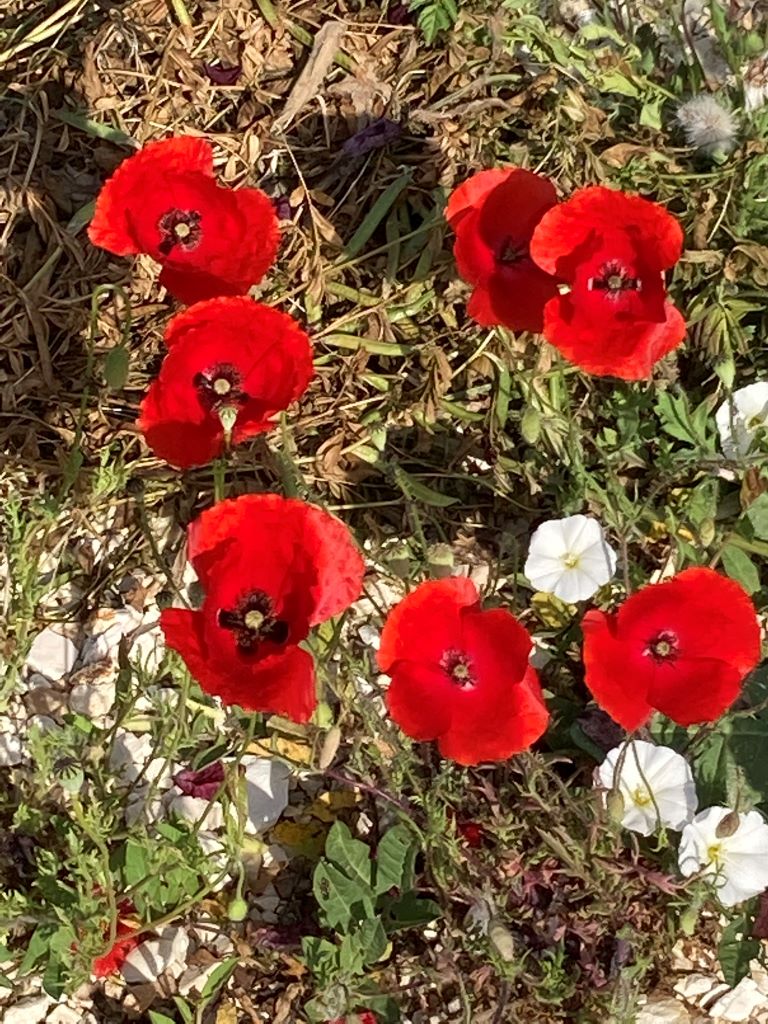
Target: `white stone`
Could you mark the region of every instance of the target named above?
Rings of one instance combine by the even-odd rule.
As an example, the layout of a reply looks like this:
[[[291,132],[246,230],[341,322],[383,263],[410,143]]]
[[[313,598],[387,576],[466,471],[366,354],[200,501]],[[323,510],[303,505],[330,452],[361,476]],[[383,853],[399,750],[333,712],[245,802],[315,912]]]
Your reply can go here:
[[[690,1015],[683,1004],[671,997],[654,997],[640,1010],[636,1019],[636,1024],[687,1024],[690,1020]]]
[[[142,614],[132,608],[100,609],[92,616],[87,627],[88,637],[82,651],[83,664],[88,665],[110,658],[116,661],[120,642],[123,637],[135,631],[142,624]]]
[[[148,676],[154,676],[158,671],[162,662],[165,652],[164,634],[159,626],[148,630],[137,635],[129,650],[129,656],[132,661],[140,666]]]
[[[7,767],[13,766],[23,763],[27,758],[24,742],[15,722],[7,716],[0,716],[0,766]]]
[[[121,972],[126,982],[130,984],[152,983],[162,974],[167,971],[172,977],[179,978],[186,968],[186,963],[189,944],[189,938],[185,928],[169,927],[164,929],[157,938],[146,940],[129,953],[121,968]]]
[[[245,769],[248,804],[248,817],[247,830],[257,834],[266,830],[277,822],[288,803],[290,770],[284,763],[274,759],[246,755],[241,762]]]
[[[54,681],[59,679],[71,672],[78,658],[78,649],[72,641],[51,627],[47,627],[36,636],[31,646],[26,663],[27,670],[32,673],[39,673]]]
[[[701,997],[711,993],[714,988],[720,984],[718,978],[710,974],[698,973],[694,972],[683,977],[674,984],[674,992],[691,1004],[696,1004]]]
[[[105,682],[100,684],[94,684],[83,682],[74,686],[70,692],[69,701],[70,710],[91,719],[97,724],[102,724],[114,705],[116,693],[116,688],[114,683]]]
[[[83,1020],[83,1015],[81,1011],[65,1004],[60,1004],[53,1009],[46,1019],[46,1024],[82,1024]]]
[[[215,960],[212,963],[202,966],[195,965],[188,967],[180,979],[178,985],[178,992],[180,996],[185,997],[192,993],[200,996],[207,981],[219,965],[219,961]]]
[[[109,766],[119,780],[126,783],[133,783],[141,773],[144,767],[152,757],[153,751],[153,743],[151,738],[148,734],[136,735],[126,730],[118,730],[115,737],[109,756]]]
[[[208,830],[216,830],[224,825],[224,817],[222,807],[218,802],[213,803],[203,798],[184,794],[175,787],[166,796],[166,806],[168,815],[173,815],[193,824],[202,820],[204,827]]]
[[[364,645],[372,648],[378,651],[380,644],[380,632],[376,627],[369,623],[365,623],[358,628],[358,635],[361,641]]]
[[[749,1021],[754,1013],[759,1009],[765,1009],[767,1005],[765,996],[761,993],[757,984],[751,977],[744,977],[735,988],[721,996],[708,1010],[711,1017],[734,1024],[741,1024]]]
[[[5,1009],[3,1017],[3,1024],[40,1024],[45,1018],[49,1007],[54,1004],[54,1000],[48,995],[40,995],[19,1000],[16,1004]]]

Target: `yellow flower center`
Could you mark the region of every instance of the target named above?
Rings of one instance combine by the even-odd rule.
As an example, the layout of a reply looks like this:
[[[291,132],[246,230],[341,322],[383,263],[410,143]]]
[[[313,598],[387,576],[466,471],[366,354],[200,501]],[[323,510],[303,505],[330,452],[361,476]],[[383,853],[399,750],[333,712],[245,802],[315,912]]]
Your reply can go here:
[[[575,554],[568,554],[562,557],[563,564],[566,569],[572,569],[577,568],[580,563],[580,556]]]
[[[652,804],[652,799],[647,790],[640,786],[635,788],[632,794],[632,799],[636,806],[641,807],[645,807]]]
[[[173,230],[176,237],[181,240],[188,238],[191,233],[190,225],[184,222],[180,222],[174,226]]]
[[[723,860],[723,852],[721,843],[712,843],[707,849],[707,860],[716,867],[721,867]]]

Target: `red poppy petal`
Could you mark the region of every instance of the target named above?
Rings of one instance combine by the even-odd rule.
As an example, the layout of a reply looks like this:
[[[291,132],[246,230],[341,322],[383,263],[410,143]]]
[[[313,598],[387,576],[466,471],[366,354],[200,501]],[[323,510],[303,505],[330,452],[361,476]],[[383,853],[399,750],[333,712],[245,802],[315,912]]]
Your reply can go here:
[[[715,721],[729,708],[739,695],[744,676],[733,666],[719,659],[693,659],[679,658],[674,664],[654,666],[653,676],[649,691],[649,698],[652,706],[682,726]]]
[[[544,310],[547,302],[559,292],[555,279],[541,272],[530,261],[526,261],[527,266],[503,268],[501,272],[490,279],[484,288],[478,287],[473,294],[467,309],[468,314],[479,323],[484,326],[501,324],[514,331],[527,331],[538,333],[542,332],[544,321]]]
[[[529,666],[521,682],[508,685],[501,700],[498,692],[483,694],[470,712],[463,703],[455,704],[451,728],[439,737],[438,745],[442,755],[463,765],[473,765],[485,761],[503,760],[530,747],[545,731],[550,718],[543,700],[537,674]]]
[[[502,184],[490,191],[478,208],[479,212],[477,230],[486,243],[498,254],[509,242],[526,257],[533,232],[543,215],[557,203],[555,187],[547,178],[517,167]]]
[[[534,231],[530,249],[531,256],[541,269],[567,280],[571,280],[574,264],[571,258],[576,250],[592,237],[607,234],[626,233],[645,254],[649,264],[662,271],[676,264],[682,252],[683,234],[679,221],[660,205],[641,197],[601,186],[592,186],[577,191],[569,200],[554,207],[544,214]]]
[[[685,320],[671,302],[666,305],[666,319],[663,323],[629,322],[606,318],[601,321],[582,318],[570,295],[562,295],[551,299],[544,308],[544,337],[570,361],[583,370],[597,376],[613,376],[628,380],[648,379],[651,375],[654,365],[665,355],[680,345],[686,334]]]
[[[158,278],[158,284],[166,289],[170,295],[185,305],[190,305],[221,296],[232,296],[244,294],[248,289],[241,286],[239,282],[233,282],[193,268],[185,269],[168,266],[164,266]]]
[[[141,404],[137,425],[154,454],[176,468],[183,469],[206,464],[223,452],[224,432],[217,416],[204,416],[200,419],[201,410],[194,398],[183,404],[175,399],[179,392],[164,387],[159,380],[154,380]]]
[[[213,152],[210,143],[200,138],[180,137],[150,143],[122,163],[104,185],[96,201],[94,212],[88,231],[88,237],[93,244],[121,256],[134,254],[142,251],[128,213],[136,201],[157,177],[169,174],[184,174],[197,173],[211,178],[213,174]]]
[[[495,257],[494,251],[481,235],[478,229],[479,211],[471,210],[465,216],[457,233],[453,252],[459,274],[464,281],[470,284],[480,284],[487,283],[497,270],[499,265]]]
[[[628,673],[625,647],[616,639],[616,616],[611,616],[599,610],[594,609],[587,612],[582,619],[581,626],[584,639],[583,650],[583,660],[585,668],[585,682],[598,705],[627,730],[632,731],[648,720],[653,709],[648,700],[649,674],[645,665],[634,663],[632,672]]]
[[[393,670],[392,678],[386,694],[387,707],[393,720],[405,734],[418,741],[432,740],[443,734],[450,728],[453,688],[446,673],[434,665],[408,661],[398,661]]]
[[[461,617],[461,646],[473,663],[473,672],[485,684],[500,686],[505,689],[512,683],[517,683],[526,673],[529,657],[533,644],[528,631],[507,609],[499,608],[482,611],[466,610]]]
[[[753,603],[740,584],[708,568],[694,567],[683,571],[668,581],[644,587],[623,604],[618,611],[618,627],[626,642],[642,649],[653,636],[663,631],[671,631],[678,638],[682,657],[715,659],[732,664],[743,677],[756,666],[760,658],[760,629]]]
[[[241,258],[240,280],[249,287],[259,282],[275,261],[280,242],[280,228],[273,201],[259,189],[243,188],[233,192],[245,233]]]
[[[92,974],[97,978],[105,978],[119,971],[128,956],[142,940],[139,936],[118,940],[106,953],[94,959],[92,963]]]
[[[262,573],[284,579],[283,588],[297,587],[290,577],[300,571],[300,562],[306,566],[306,595],[312,609],[308,611],[310,624],[316,624],[341,612],[360,594],[365,568],[363,559],[347,527],[340,520],[321,509],[296,499],[286,499],[273,494],[243,496],[218,503],[206,511],[191,524],[188,536],[189,554],[205,590],[211,583],[211,573],[218,562],[230,556],[253,563]],[[234,590],[243,588],[244,568],[241,573],[235,573],[227,583]],[[272,594],[276,584],[266,583],[266,575],[261,575],[259,585]],[[222,592],[222,601],[231,596]],[[251,586],[257,585],[255,580],[248,580]]]
[[[229,652],[207,647],[204,632],[204,618],[203,613],[174,608],[163,610],[160,620],[167,644],[181,655],[191,674],[207,694],[220,697],[225,704],[237,704],[247,710],[284,715],[297,722],[308,722],[316,705],[313,659],[309,653],[297,647],[286,647],[281,652],[262,659],[250,660],[244,656],[234,660]]]
[[[451,226],[455,230],[463,217],[468,212],[479,207],[491,191],[508,180],[519,169],[512,167],[502,167],[489,169],[477,172],[456,187],[449,197],[445,212],[446,219]]]
[[[391,610],[382,631],[380,647],[377,656],[379,667],[388,674],[398,660],[417,661],[439,665],[445,651],[455,646],[460,635],[460,615],[461,609],[479,604],[479,595],[475,584],[466,577],[452,577],[445,579],[422,583]]]

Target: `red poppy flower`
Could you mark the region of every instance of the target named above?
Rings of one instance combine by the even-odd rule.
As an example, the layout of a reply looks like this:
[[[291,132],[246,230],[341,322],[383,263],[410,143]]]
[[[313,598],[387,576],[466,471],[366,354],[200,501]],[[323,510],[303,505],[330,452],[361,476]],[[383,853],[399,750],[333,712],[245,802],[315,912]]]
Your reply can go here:
[[[682,249],[683,235],[678,221],[661,206],[637,196],[599,186],[580,189],[571,199],[546,212],[533,233],[530,250],[533,259],[541,269],[569,283],[570,292],[551,298],[544,310],[544,337],[571,361],[589,373],[632,380],[648,378],[656,361],[682,343],[686,330],[682,315],[667,299],[663,272],[678,262]]]
[[[313,375],[311,344],[306,334],[289,315],[239,295],[200,302],[171,319],[164,336],[170,351],[142,403],[138,426],[154,453],[179,468],[205,464],[221,453],[226,442],[220,411],[227,407],[235,417],[230,441],[234,444],[273,428],[272,417],[301,396]]]
[[[244,294],[261,279],[274,261],[279,241],[278,221],[271,201],[260,189],[244,188],[235,191],[218,185],[213,178],[212,146],[204,139],[182,137],[151,143],[122,163],[103,187],[97,199],[88,234],[92,243],[120,256],[147,253],[163,266],[160,281],[180,302],[189,303],[216,296]]]
[[[669,581],[648,586],[628,598],[613,615],[593,609],[583,617],[585,680],[597,703],[628,731],[645,723],[655,708],[682,726],[715,720],[730,706],[739,694],[744,679],[760,659],[760,632],[754,607],[741,585],[707,568],[692,568],[682,572]]]
[[[176,608],[163,610],[160,620],[168,646],[179,652],[204,691],[249,710],[277,713],[303,723],[309,719],[316,705],[313,659],[300,645],[313,626],[341,612],[360,594],[364,564],[345,524],[326,512],[303,501],[259,493],[217,503],[191,524],[188,534],[188,553],[206,596],[199,612]]]
[[[534,229],[544,213],[557,203],[555,189],[549,180],[524,169],[512,167],[487,170],[476,173],[452,192],[446,210],[446,217],[456,234],[454,253],[460,276],[474,287],[467,309],[469,316],[482,326],[504,325],[513,330],[542,331],[544,304],[558,292],[556,280],[535,265],[529,255],[529,245]]]
[[[537,677],[528,660],[532,644],[526,629],[505,609],[481,610],[476,585],[466,578],[456,577],[422,583],[392,610],[382,632],[378,660],[382,671],[393,677],[387,692],[387,705],[394,720],[406,734],[417,740],[437,740],[442,755],[466,765],[488,760],[501,760],[530,746],[544,732],[548,719]]]
[[[92,972],[95,977],[100,978],[106,977],[118,971],[131,951],[143,940],[136,933],[136,925],[124,919],[135,914],[135,908],[131,900],[127,899],[120,902],[118,906],[118,918],[116,926],[116,936],[113,945],[102,955],[94,959],[92,965]]]

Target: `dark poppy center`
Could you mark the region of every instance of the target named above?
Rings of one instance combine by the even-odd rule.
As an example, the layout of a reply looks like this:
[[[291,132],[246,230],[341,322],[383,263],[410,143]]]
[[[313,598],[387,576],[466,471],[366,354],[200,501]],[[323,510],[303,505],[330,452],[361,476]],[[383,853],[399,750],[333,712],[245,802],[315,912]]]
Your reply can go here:
[[[638,278],[632,277],[626,268],[617,261],[608,261],[600,270],[598,275],[589,279],[588,286],[589,290],[601,291],[606,293],[606,297],[614,299],[620,297],[625,291],[642,291],[642,281]]]
[[[497,261],[504,265],[513,265],[520,262],[528,257],[529,253],[528,247],[515,241],[512,237],[507,237],[500,246],[497,253]]]
[[[218,626],[234,633],[236,645],[242,654],[256,654],[260,644],[265,641],[280,645],[286,642],[289,632],[289,624],[284,620],[277,618],[271,598],[263,591],[256,590],[245,593],[238,601],[233,609],[220,609],[218,613]]]
[[[648,642],[644,653],[651,656],[658,663],[662,663],[675,661],[679,654],[679,644],[677,636],[673,632],[665,630],[660,632]]]
[[[201,214],[196,211],[187,211],[174,208],[163,214],[158,223],[158,227],[161,237],[159,249],[164,256],[168,256],[177,245],[182,251],[187,252],[194,250],[200,243],[202,236],[200,224]]]
[[[246,401],[248,396],[241,388],[242,377],[240,371],[233,364],[221,363],[200,372],[195,375],[193,382],[202,405],[209,410],[216,410],[225,405],[241,405]]]
[[[471,659],[463,652],[458,650],[448,650],[441,660],[441,666],[448,676],[451,682],[461,689],[471,689],[477,684],[473,672]]]

